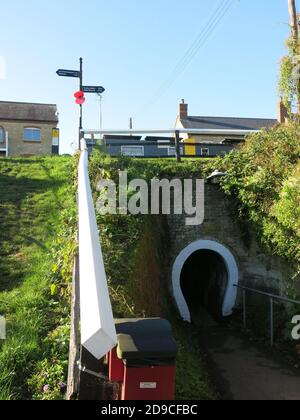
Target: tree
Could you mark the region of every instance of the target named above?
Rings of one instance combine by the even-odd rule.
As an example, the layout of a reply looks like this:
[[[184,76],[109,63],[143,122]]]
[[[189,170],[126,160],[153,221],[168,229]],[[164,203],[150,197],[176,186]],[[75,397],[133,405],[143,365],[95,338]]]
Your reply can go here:
[[[279,92],[282,99],[290,114],[292,113],[292,108],[298,106],[298,114],[300,114],[300,61],[299,26],[295,0],[288,0],[288,6],[290,17],[291,36],[288,38],[287,45],[289,51],[288,55],[282,58],[279,85]]]
[[[292,37],[295,43],[297,44],[298,42],[298,27],[297,14],[295,0],[288,0],[288,5],[290,17],[290,24],[292,33]]]

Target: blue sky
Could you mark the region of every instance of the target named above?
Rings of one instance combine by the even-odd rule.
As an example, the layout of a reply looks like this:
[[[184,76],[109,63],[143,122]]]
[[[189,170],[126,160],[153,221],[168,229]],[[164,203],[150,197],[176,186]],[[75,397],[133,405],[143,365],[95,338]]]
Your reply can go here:
[[[169,89],[161,91],[160,86],[169,79],[173,69],[208,22],[222,0],[52,0],[3,0],[1,6],[1,32],[0,55],[6,62],[6,77],[0,81],[0,100],[57,103],[60,112],[61,152],[70,152],[70,143],[77,139],[78,110],[72,94],[78,89],[77,79],[59,78],[55,73],[58,68],[77,69],[80,55],[84,58],[84,85],[103,85],[106,89],[103,101],[104,128],[127,128],[130,115],[134,118],[134,128],[169,128],[174,125],[179,101],[182,97],[189,103],[191,115],[241,116],[252,117],[275,117],[278,97],[277,90],[280,57],[285,53],[285,40],[289,34],[287,0],[236,0],[233,6],[199,50],[185,71],[175,79]],[[95,95],[88,95],[84,110],[84,128],[99,128],[99,102]]]

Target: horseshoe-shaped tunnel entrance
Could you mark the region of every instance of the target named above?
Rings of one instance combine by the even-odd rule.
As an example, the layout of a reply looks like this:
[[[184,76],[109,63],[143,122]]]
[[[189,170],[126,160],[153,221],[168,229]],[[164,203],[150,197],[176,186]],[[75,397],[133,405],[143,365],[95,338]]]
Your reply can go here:
[[[227,317],[231,315],[236,302],[237,294],[237,289],[235,286],[239,281],[239,270],[235,258],[229,250],[218,242],[202,240],[192,243],[179,254],[173,266],[172,279],[173,294],[180,314],[185,321],[191,322],[198,317],[202,307],[216,319]]]

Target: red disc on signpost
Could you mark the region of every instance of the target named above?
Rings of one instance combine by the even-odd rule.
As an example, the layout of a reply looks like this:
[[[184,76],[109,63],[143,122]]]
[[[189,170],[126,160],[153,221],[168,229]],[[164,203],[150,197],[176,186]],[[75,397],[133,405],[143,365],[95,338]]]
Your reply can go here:
[[[74,96],[76,99],[76,104],[80,105],[84,104],[86,99],[84,95],[84,92],[83,91],[79,91],[75,93]]]

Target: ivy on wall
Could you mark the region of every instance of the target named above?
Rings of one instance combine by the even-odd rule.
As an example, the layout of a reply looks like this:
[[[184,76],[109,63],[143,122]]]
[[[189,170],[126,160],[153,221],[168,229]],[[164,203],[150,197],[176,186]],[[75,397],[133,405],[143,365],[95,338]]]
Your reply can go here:
[[[290,114],[292,113],[292,108],[298,103],[299,99],[299,77],[295,77],[298,71],[300,77],[300,62],[299,47],[292,38],[289,38],[287,42],[288,54],[282,58],[280,66],[280,75],[278,88],[279,90],[279,94],[283,101],[287,109]]]
[[[289,260],[295,265],[296,272],[300,273],[300,181],[300,127],[298,123],[292,123],[288,125],[279,125],[270,130],[264,130],[248,137],[245,145],[241,147],[239,153],[234,152],[219,161],[219,168],[227,172],[229,176],[225,177],[222,182],[223,190],[233,199],[237,211],[242,220],[248,221],[250,228],[256,231],[259,239],[269,252]]]

